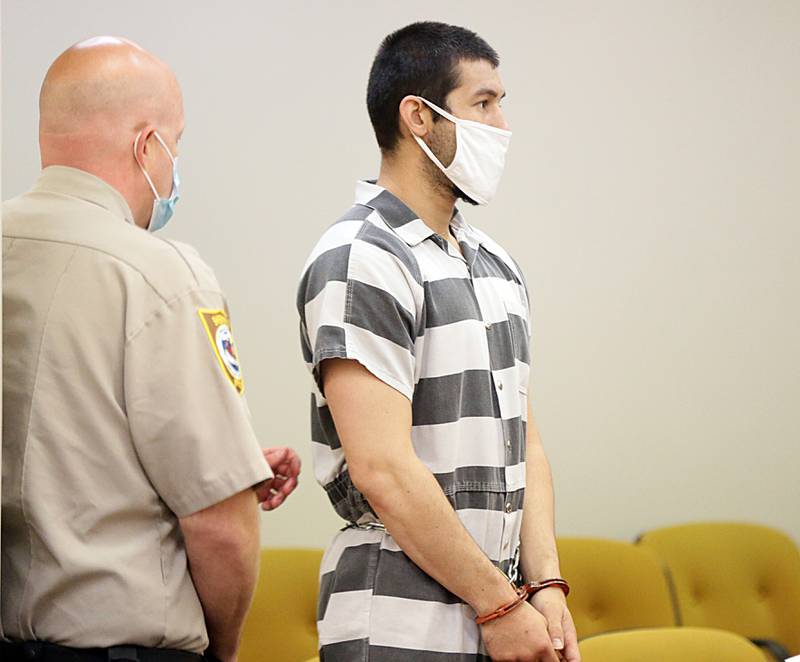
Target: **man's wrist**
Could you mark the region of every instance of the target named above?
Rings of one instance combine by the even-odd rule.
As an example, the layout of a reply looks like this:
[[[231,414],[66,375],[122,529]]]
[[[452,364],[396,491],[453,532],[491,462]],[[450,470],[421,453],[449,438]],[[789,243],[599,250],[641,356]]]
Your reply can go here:
[[[547,579],[561,577],[561,571],[558,557],[549,555],[539,554],[535,556],[537,562],[533,563],[526,563],[526,559],[523,551],[521,554],[521,560],[522,574],[525,581],[541,582]]]
[[[479,588],[468,602],[479,616],[489,613],[493,611],[502,605],[514,600],[517,594],[515,588],[507,578],[500,571],[495,571],[491,577]]]
[[[552,605],[556,603],[560,604],[567,608],[567,598],[566,593],[560,586],[553,586],[538,590],[528,598],[528,603],[538,610],[542,609],[547,605]]]

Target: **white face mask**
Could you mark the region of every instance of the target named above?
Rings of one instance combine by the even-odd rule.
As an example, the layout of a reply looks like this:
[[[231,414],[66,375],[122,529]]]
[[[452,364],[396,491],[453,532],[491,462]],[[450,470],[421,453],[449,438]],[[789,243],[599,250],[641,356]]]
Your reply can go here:
[[[414,134],[414,138],[426,154],[449,179],[456,186],[479,205],[486,205],[493,198],[504,170],[505,156],[511,137],[511,131],[501,129],[479,122],[457,118],[424,98],[417,97],[433,110],[456,125],[456,154],[449,166],[445,167],[421,138]]]

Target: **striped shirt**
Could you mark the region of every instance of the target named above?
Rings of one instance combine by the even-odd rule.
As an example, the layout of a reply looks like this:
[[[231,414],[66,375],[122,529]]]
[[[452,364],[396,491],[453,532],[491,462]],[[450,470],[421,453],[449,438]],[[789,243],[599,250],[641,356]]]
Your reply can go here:
[[[530,330],[528,297],[521,271],[506,251],[455,213],[450,226],[461,252],[432,230],[393,194],[371,182],[358,182],[355,205],[324,233],[305,265],[297,296],[304,358],[314,378],[311,408],[314,472],[339,516],[353,525],[336,535],[322,560],[318,626],[323,661],[377,660],[437,662],[487,660],[473,610],[420,570],[385,530],[372,526],[380,520],[350,479],[344,454],[320,384],[319,365],[327,358],[353,359],[412,401],[412,435],[415,452],[436,478],[466,529],[491,561],[507,573],[515,570],[525,483],[525,451]]]

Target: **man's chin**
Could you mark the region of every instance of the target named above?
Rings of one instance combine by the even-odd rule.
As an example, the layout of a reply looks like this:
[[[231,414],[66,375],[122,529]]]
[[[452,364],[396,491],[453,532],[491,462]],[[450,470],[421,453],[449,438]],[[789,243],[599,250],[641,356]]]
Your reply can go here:
[[[452,185],[452,189],[454,194],[456,198],[464,201],[476,207],[478,204],[475,200],[470,197],[465,193],[460,188],[455,185]]]

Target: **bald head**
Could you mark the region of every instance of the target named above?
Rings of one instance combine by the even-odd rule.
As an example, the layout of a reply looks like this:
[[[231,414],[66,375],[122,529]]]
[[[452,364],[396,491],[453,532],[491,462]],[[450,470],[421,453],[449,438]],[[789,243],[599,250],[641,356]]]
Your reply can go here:
[[[114,37],[97,37],[76,44],[68,49],[55,60],[48,71],[43,83],[40,96],[40,130],[45,133],[79,133],[89,130],[96,132],[107,127],[116,129],[127,128],[137,121],[169,121],[171,117],[181,113],[181,96],[177,81],[167,65],[132,42]]]
[[[105,180],[125,196],[138,224],[147,225],[154,195],[141,171],[143,167],[156,186],[159,196],[168,197],[171,185],[171,161],[155,134],[161,137],[172,155],[177,156],[177,144],[183,129],[183,108],[180,88],[175,76],[166,64],[131,41],[115,37],[94,37],[71,46],[52,63],[41,86],[39,138],[43,166],[64,165],[87,171]]]

